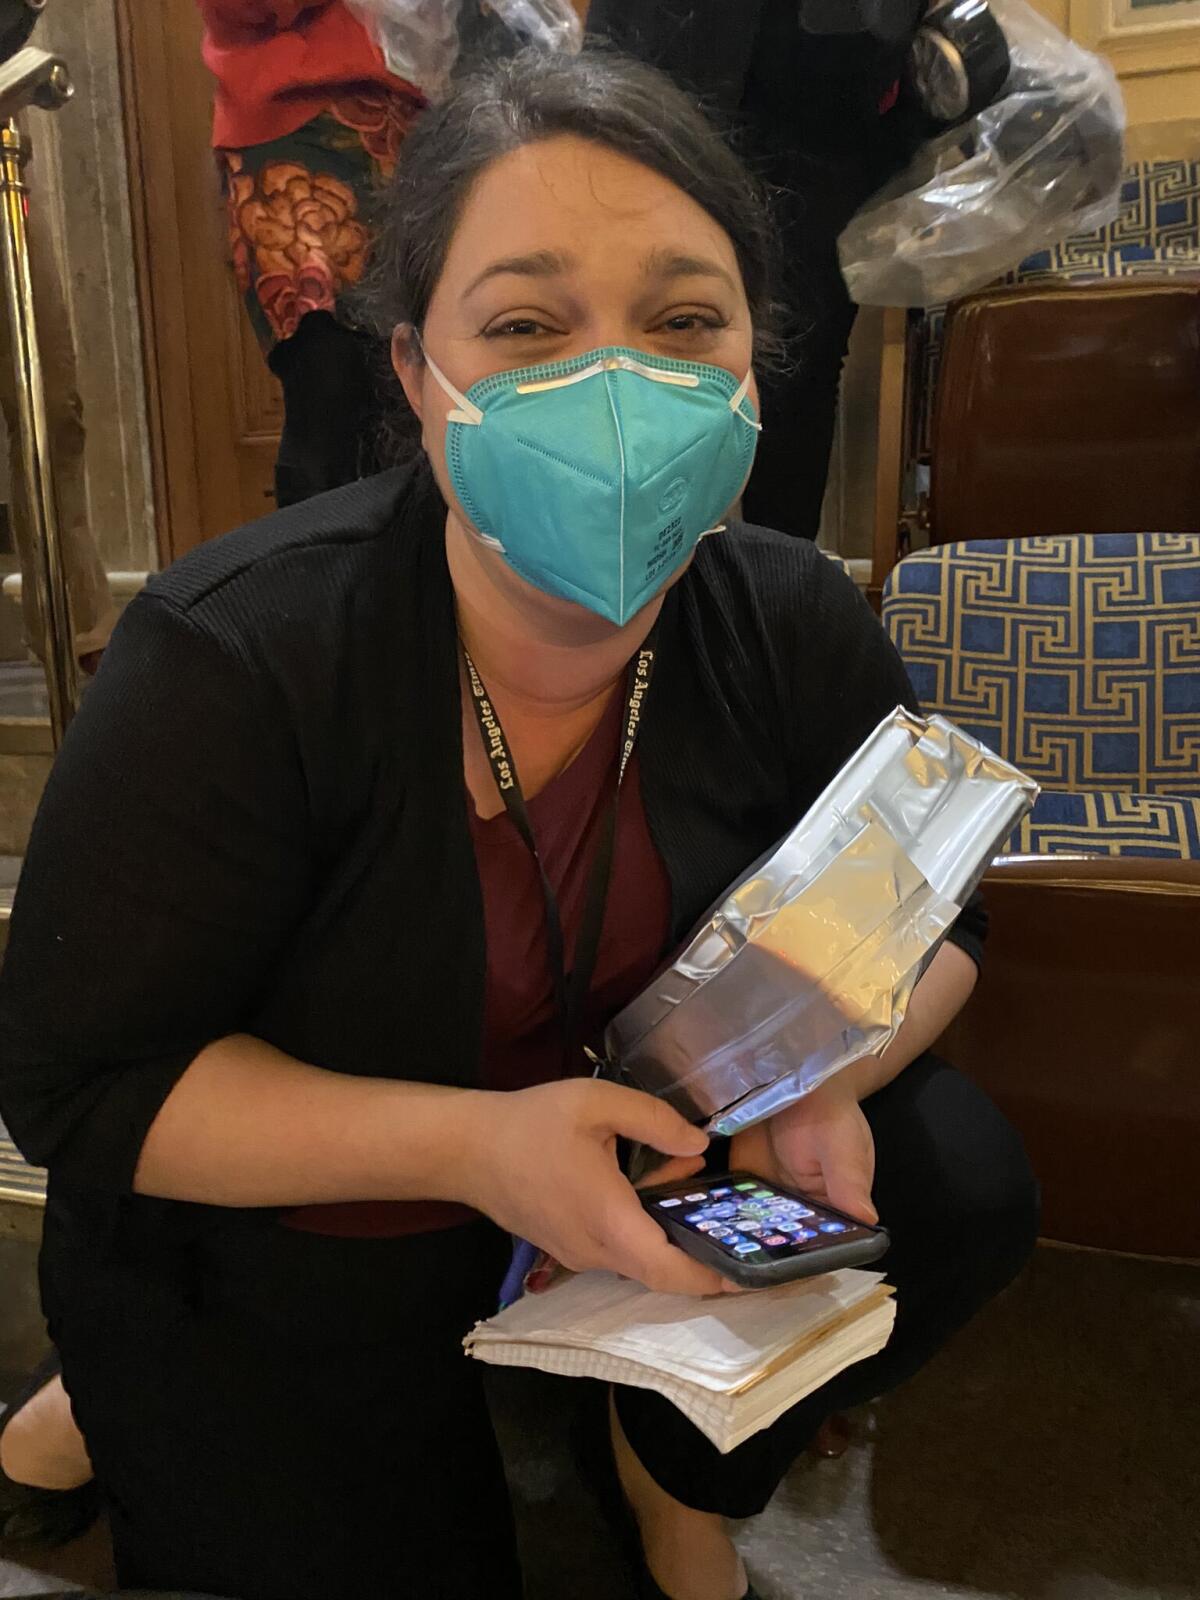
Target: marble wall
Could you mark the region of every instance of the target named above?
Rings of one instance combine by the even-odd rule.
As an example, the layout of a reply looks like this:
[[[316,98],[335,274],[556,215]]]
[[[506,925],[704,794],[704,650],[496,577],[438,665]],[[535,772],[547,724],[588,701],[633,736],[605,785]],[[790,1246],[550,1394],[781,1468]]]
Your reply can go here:
[[[86,471],[92,528],[105,566],[111,570],[147,570],[157,564],[151,473],[145,405],[140,320],[137,299],[114,0],[50,0],[32,42],[62,54],[69,66],[76,90],[73,100],[55,114],[32,110],[22,119],[35,151],[28,173],[32,206],[44,205],[66,295],[77,354],[78,382],[87,432]]]
[[[51,759],[48,755],[3,753],[0,757],[0,857],[21,857],[25,854],[34,815],[50,769]]]
[[[126,155],[114,0],[49,0],[32,42],[57,51],[68,62],[76,88],[74,100],[55,114],[31,110],[21,119],[34,151],[27,173],[31,212],[38,207],[37,239],[44,256],[56,261],[76,351],[76,378],[86,429],[85,471],[88,522],[104,565],[109,571],[142,572],[158,565]],[[21,855],[49,765],[48,756],[21,751],[10,727],[0,760],[0,856]],[[0,599],[0,662],[21,662],[26,652],[20,608],[10,598]],[[0,422],[0,504],[8,503],[8,449]],[[0,574],[17,570],[14,555],[0,555]]]

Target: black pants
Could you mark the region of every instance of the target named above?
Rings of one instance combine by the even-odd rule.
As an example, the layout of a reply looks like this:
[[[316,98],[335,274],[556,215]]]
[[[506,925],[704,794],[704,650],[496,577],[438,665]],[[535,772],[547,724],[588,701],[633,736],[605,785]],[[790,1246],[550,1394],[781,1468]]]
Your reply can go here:
[[[488,1224],[404,1241],[314,1239],[232,1217],[223,1235],[157,1251],[154,1219],[116,1245],[108,1261],[84,1260],[52,1212],[44,1259],[46,1300],[72,1398],[110,1506],[120,1582],[126,1586],[189,1589],[247,1600],[479,1600],[518,1600],[520,1582],[501,1467],[481,1388],[482,1369],[462,1356],[458,1342],[475,1318],[491,1313],[508,1243]],[[656,1480],[688,1504],[741,1516],[759,1511],[827,1412],[876,1396],[908,1377],[1016,1274],[1033,1246],[1037,1193],[1019,1139],[983,1094],[946,1066],[925,1057],[865,1105],[879,1147],[876,1199],[894,1240],[884,1266],[898,1293],[894,1338],[881,1354],[849,1370],[728,1456],[721,1457],[673,1406],[642,1390],[621,1391],[617,1401],[627,1434]]]
[[[743,498],[744,516],[752,523],[810,539],[817,538],[827,482],[838,407],[841,375],[856,314],[840,271],[835,240],[853,205],[845,196],[855,174],[827,170],[816,162],[797,163],[789,173],[794,186],[782,189],[778,212],[786,266],[784,335],[786,351],[783,369],[759,375],[763,425],[753,471]]]
[[[276,504],[282,508],[380,470],[379,435],[383,399],[382,364],[386,358],[377,339],[338,321],[326,310],[305,314],[294,335],[274,346],[267,363],[283,385],[284,422],[275,471]]]
[[[803,303],[811,310],[811,318],[793,327],[789,339],[792,365],[784,373],[759,380],[763,427],[751,477],[743,497],[743,515],[748,522],[812,540],[818,536],[834,441],[841,376],[857,311],[846,291],[832,248],[823,262],[815,262],[812,276],[806,280]]]
[[[747,521],[814,540],[818,533],[833,444],[842,371],[857,312],[841,272],[836,242],[847,223],[868,197],[903,167],[916,143],[914,131],[894,115],[881,121],[874,136],[835,155],[764,149],[765,170],[775,186],[784,263],[783,302],[786,357],[782,370],[760,375],[763,430],[743,506]]]

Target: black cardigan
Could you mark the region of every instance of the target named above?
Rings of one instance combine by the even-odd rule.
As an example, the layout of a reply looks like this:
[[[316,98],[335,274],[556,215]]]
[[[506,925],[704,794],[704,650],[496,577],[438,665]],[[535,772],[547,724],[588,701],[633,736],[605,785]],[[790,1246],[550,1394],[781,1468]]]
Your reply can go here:
[[[424,471],[395,470],[275,514],[196,551],[153,581],[128,609],[56,762],[33,830],[0,981],[0,1106],[26,1157],[51,1168],[51,1193],[127,1195],[145,1133],[181,1072],[208,1041],[247,1030],[301,1059],[335,1071],[469,1085],[479,1069],[485,957],[480,894],[466,812],[454,618],[442,533],[444,510]],[[690,572],[668,595],[640,746],[644,804],[673,889],[673,940],[678,941],[736,875],[788,830],[882,715],[912,697],[901,663],[851,580],[807,543],[737,524],[702,544]],[[977,954],[978,917],[958,941]]]
[[[813,33],[803,28],[795,0],[619,0],[593,0],[588,11],[588,30],[662,69],[724,121],[743,127],[748,153],[784,188],[805,180],[805,157],[819,157],[834,163],[841,174],[860,168],[880,182],[880,146],[891,149],[890,165],[903,166],[913,144],[928,132],[914,125],[907,105],[900,116],[881,118],[880,105],[904,74],[911,44],[927,5],[924,0],[890,0],[886,38],[869,32]],[[865,199],[868,189],[849,202],[847,216]]]

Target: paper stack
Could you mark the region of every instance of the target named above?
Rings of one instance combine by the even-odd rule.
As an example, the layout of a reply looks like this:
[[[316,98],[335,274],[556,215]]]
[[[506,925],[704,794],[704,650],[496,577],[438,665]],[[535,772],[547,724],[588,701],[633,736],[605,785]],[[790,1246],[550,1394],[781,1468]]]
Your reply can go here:
[[[469,1355],[484,1361],[656,1390],[670,1400],[725,1454],[849,1366],[878,1352],[888,1342],[895,1316],[893,1292],[878,1273],[849,1269],[754,1292],[699,1299],[655,1293],[610,1273],[592,1272],[566,1277],[542,1294],[528,1295],[492,1319],[478,1324],[463,1343]]]

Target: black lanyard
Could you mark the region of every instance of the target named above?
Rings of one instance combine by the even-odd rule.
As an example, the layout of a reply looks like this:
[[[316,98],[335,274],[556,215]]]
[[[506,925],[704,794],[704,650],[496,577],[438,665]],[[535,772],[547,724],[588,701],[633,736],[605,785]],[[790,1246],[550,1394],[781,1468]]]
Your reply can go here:
[[[465,644],[461,646],[473,706],[488,763],[509,818],[528,849],[537,868],[545,904],[547,942],[555,1000],[563,1028],[564,1060],[568,1067],[597,960],[614,855],[620,791],[637,739],[655,662],[655,629],[630,663],[627,676],[626,708],[613,798],[605,816],[587,884],[583,915],[577,936],[573,970],[567,975],[564,933],[558,904],[536,841],[514,761],[498,717]]]

